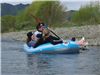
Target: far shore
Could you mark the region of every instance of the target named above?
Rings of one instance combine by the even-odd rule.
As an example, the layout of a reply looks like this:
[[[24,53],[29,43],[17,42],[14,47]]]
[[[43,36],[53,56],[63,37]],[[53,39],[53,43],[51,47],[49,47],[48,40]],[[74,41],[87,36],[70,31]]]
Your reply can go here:
[[[92,45],[96,46],[100,46],[100,25],[88,25],[88,26],[74,27],[67,27],[69,28],[65,27],[57,28],[52,28],[54,29],[51,28],[57,35],[58,33],[58,37],[59,35],[62,39],[67,40],[73,37],[76,37],[77,40],[81,39],[83,37],[87,38],[86,39],[89,43],[89,45],[94,46]],[[29,30],[27,31],[13,32],[6,33],[2,33],[1,35],[1,39],[6,38],[9,40],[10,39],[16,40],[19,41],[25,41],[26,40],[26,36],[27,32],[31,31],[33,30]]]

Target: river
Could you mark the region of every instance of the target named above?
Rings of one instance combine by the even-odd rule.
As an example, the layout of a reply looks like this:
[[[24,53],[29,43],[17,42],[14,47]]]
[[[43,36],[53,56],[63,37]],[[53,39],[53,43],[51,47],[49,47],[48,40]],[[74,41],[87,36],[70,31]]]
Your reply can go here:
[[[22,42],[7,38],[2,38],[1,43],[1,69],[2,75],[100,75],[100,47],[95,47],[97,46],[91,47],[89,47],[89,50],[82,51],[81,53],[77,54],[47,54],[28,55],[23,51],[23,45],[24,43]]]

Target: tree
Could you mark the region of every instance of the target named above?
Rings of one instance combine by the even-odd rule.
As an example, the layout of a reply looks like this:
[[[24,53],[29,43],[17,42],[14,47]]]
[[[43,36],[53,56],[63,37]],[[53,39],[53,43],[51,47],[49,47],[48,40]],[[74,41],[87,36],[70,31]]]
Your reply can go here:
[[[15,23],[19,24],[23,22],[27,22],[31,24],[29,25],[32,26],[34,25],[34,27],[36,23],[35,19],[30,15],[32,14],[36,17],[42,19],[42,21],[51,26],[56,25],[60,24],[59,25],[64,21],[65,21],[65,15],[64,14],[65,10],[62,5],[61,5],[59,1],[37,1],[33,2],[29,7],[28,6],[24,12],[20,13],[18,17],[17,18],[17,22]]]
[[[80,8],[79,11],[76,12],[72,18],[72,22],[80,24],[100,24],[100,6],[99,2],[97,3],[91,3],[87,5]]]
[[[15,16],[12,16],[8,15],[10,16],[3,16],[1,19],[1,32],[13,31],[15,29],[15,25],[16,19],[15,21]]]
[[[43,21],[49,25],[51,25],[51,26],[56,24],[60,24],[64,21],[62,20],[65,20],[65,16],[64,13],[65,9],[63,7],[60,3],[59,1],[45,1],[45,3],[44,1],[36,14],[38,16],[43,19]]]

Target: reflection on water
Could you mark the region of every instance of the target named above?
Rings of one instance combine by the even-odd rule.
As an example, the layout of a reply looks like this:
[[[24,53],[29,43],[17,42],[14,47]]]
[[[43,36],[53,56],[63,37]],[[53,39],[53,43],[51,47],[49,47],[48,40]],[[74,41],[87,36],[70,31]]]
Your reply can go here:
[[[27,55],[27,58],[28,60],[27,60],[28,61],[27,63],[30,71],[30,73],[36,74],[35,75],[47,75],[45,74],[46,70],[48,70],[51,67],[49,63],[50,63],[50,59],[48,59],[46,56],[43,55],[43,56],[42,55]],[[49,58],[50,58],[50,57]]]
[[[86,51],[86,52],[80,54],[74,55],[45,55],[47,54],[43,55],[45,54],[38,55],[28,56],[28,66],[31,70],[32,73],[35,73],[35,75],[67,75],[65,74],[72,75],[96,75],[100,74],[100,65],[99,67],[100,63],[100,56],[96,55],[90,51]],[[90,53],[87,52],[91,52],[92,54],[91,56]],[[90,56],[87,55],[89,54]]]
[[[74,55],[73,57],[73,54],[71,58],[68,54],[68,56],[66,55],[51,55],[41,54],[39,55],[28,56],[28,66],[30,70],[31,68],[31,72],[34,73],[36,74],[34,75],[59,75],[57,74],[61,75],[65,75],[69,73],[68,72],[72,72],[74,71],[73,67],[75,67],[75,64],[76,60],[72,60],[72,59],[76,58],[77,60],[77,56],[79,55]],[[65,71],[69,71],[67,72]]]
[[[1,47],[2,49],[2,59],[1,57],[2,63],[1,65],[2,69],[2,75],[99,75],[100,73],[100,47],[89,47],[89,50],[83,51],[82,53],[78,54],[71,54],[73,55],[69,54],[70,55],[66,54],[58,54],[54,55],[50,54],[44,54],[30,55],[24,54],[26,53],[22,50],[22,46],[23,42],[19,42],[13,41],[11,42],[4,40],[3,39]]]

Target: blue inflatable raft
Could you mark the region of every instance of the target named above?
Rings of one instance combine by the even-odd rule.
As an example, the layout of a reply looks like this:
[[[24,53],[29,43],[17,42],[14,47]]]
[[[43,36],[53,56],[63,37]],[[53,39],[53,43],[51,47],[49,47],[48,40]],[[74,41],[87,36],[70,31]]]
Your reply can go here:
[[[71,42],[71,41],[67,43],[63,43],[55,45],[54,45],[50,43],[48,43],[41,45],[36,48],[26,46],[28,45],[26,44],[24,44],[24,49],[26,53],[31,54],[43,53],[48,54],[72,54],[79,53],[80,46],[74,42]]]

